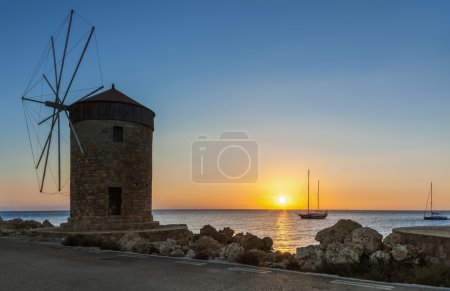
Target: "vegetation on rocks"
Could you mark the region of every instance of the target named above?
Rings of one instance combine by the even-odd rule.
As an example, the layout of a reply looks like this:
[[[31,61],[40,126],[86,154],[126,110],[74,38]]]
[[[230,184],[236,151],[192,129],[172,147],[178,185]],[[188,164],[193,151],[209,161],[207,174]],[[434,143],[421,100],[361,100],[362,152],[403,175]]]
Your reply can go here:
[[[72,246],[93,247],[97,247],[101,249],[116,250],[121,250],[121,249],[120,245],[116,242],[110,240],[106,240],[100,237],[90,235],[74,234],[75,235],[70,235],[65,238],[62,243],[67,246]]]

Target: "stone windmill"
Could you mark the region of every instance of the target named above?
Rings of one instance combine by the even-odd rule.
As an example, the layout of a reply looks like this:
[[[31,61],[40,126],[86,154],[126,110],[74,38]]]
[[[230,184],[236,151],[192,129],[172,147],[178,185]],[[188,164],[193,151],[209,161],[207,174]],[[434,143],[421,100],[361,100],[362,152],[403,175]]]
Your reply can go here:
[[[91,84],[93,67],[85,64],[87,56],[96,54],[100,65],[94,27],[90,25],[86,33],[80,33],[81,38],[73,37],[74,32],[73,23],[77,14],[72,11],[54,35],[50,39],[45,55],[51,62],[41,60],[22,98],[28,131],[40,192],[49,193],[48,188],[54,187],[53,193],[61,193],[70,186],[70,218],[65,227],[81,230],[98,229],[133,229],[151,228],[158,225],[152,218],[152,144],[154,125],[154,112],[119,91],[112,85],[111,89],[99,93],[103,88],[103,81],[95,86],[81,89],[74,89],[75,84],[86,82]],[[62,54],[58,56],[56,50],[58,38],[61,42]],[[36,87],[41,88],[40,94],[32,96],[29,95]],[[68,181],[64,182],[64,173],[69,173]],[[81,73],[83,66],[86,67],[85,74]],[[59,37],[64,30],[66,37]],[[95,48],[89,45],[95,40]],[[70,167],[70,172],[64,169]]]

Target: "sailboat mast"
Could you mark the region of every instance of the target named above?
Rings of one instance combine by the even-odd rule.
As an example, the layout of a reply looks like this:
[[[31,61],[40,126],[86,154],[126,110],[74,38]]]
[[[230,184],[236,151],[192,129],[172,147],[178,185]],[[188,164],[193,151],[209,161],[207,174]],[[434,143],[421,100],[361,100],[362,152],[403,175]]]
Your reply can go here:
[[[319,195],[320,191],[319,193],[320,186],[320,182],[318,179],[318,185],[317,200],[317,210],[319,211],[320,208],[319,203]]]
[[[308,168],[308,190],[307,188],[308,194],[308,206],[307,204],[308,210],[308,215],[309,213],[309,207],[310,209],[309,204],[310,204],[309,201],[309,189],[310,191],[309,187],[310,189],[309,185],[310,175],[310,171]]]
[[[431,215],[433,215],[433,209],[432,211],[433,207],[433,186],[431,181]]]

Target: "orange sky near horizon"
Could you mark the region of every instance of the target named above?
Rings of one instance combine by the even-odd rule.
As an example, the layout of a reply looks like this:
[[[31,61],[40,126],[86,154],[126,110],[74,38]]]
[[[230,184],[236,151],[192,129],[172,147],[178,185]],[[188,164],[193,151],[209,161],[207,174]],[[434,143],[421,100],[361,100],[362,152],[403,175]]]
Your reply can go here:
[[[191,181],[190,163],[187,156],[175,163],[166,160],[163,152],[156,146],[153,185],[153,209],[305,209],[307,205],[307,168],[299,168],[295,159],[287,159],[286,154],[266,155],[261,156],[260,176],[256,183],[244,184],[196,184]],[[347,157],[347,163],[330,158],[329,165],[324,160],[319,163],[307,162],[316,166],[311,170],[310,189],[310,208],[316,209],[317,178],[321,180],[320,197],[320,209],[341,210],[420,210],[424,209],[429,189],[429,180],[423,178],[427,171],[426,167],[403,175],[400,170],[405,164],[389,164],[386,159],[374,158],[369,160],[361,158],[359,166]],[[31,178],[32,171],[24,171],[17,176],[11,175],[10,177],[3,175],[0,181],[0,210],[64,210],[69,208],[69,195],[47,195],[39,193],[35,181]],[[434,204],[440,209],[450,209],[450,200],[446,194],[450,192],[450,183],[436,171],[436,178],[434,182],[435,196]],[[282,205],[277,201],[280,196],[286,197],[286,203]],[[378,167],[385,168],[383,172]],[[307,160],[306,156],[301,158]]]

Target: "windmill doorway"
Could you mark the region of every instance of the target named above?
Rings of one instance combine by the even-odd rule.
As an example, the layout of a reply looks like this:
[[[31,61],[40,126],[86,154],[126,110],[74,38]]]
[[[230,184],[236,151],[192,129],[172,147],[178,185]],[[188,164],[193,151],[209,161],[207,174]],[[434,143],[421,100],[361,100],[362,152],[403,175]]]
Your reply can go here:
[[[109,204],[108,214],[111,215],[121,215],[122,197],[122,188],[120,187],[109,187]]]

